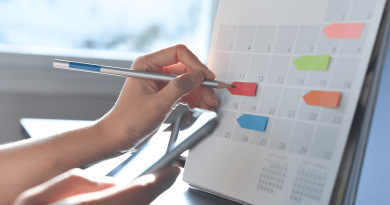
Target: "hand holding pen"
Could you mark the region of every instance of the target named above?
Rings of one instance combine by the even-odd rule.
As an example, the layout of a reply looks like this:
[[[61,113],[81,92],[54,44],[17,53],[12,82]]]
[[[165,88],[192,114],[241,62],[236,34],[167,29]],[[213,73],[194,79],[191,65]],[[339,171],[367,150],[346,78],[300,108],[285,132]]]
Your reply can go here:
[[[117,102],[113,109],[99,122],[103,129],[107,129],[107,133],[117,133],[120,138],[125,139],[124,146],[128,147],[130,143],[138,142],[142,139],[151,135],[156,131],[173,109],[180,103],[189,105],[189,107],[198,107],[204,109],[211,110],[219,103],[213,89],[206,87],[200,87],[204,79],[213,80],[215,76],[212,71],[202,64],[194,54],[183,45],[178,45],[157,52],[138,57],[134,62],[131,68],[133,70],[172,75],[181,75],[168,82],[170,83],[152,80],[144,80],[136,78],[127,78],[124,86]],[[114,128],[116,130],[108,130]]]

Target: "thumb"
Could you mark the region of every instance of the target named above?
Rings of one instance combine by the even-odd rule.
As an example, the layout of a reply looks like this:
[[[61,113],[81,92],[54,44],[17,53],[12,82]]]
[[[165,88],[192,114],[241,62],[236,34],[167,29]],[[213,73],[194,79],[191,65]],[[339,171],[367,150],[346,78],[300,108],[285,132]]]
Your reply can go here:
[[[162,105],[163,106],[170,109],[177,101],[187,94],[191,92],[201,85],[204,79],[204,74],[200,71],[193,71],[184,74],[178,77],[173,80],[159,92],[158,91],[158,95],[160,95],[159,99],[162,99],[160,106]]]

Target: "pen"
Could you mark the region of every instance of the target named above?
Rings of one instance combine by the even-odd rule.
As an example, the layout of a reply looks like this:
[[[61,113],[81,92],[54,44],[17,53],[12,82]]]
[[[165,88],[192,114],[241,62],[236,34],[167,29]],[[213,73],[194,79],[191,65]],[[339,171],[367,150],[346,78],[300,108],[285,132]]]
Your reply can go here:
[[[73,62],[64,60],[54,59],[53,64],[54,68],[58,68],[74,70],[104,74],[111,75],[119,76],[132,77],[144,79],[153,80],[165,82],[169,82],[177,77],[176,75],[163,74],[136,70],[116,67],[100,65],[82,63],[78,62]],[[235,86],[230,85],[226,83],[221,82],[212,80],[204,80],[201,86],[204,87],[221,89],[224,88],[235,88]]]

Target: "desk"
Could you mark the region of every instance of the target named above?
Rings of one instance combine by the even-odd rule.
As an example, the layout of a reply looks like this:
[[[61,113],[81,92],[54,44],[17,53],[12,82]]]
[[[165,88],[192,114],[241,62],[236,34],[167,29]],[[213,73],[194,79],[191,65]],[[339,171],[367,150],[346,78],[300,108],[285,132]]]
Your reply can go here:
[[[182,179],[183,170],[172,187],[157,198],[156,200],[152,202],[152,205],[168,204],[193,205],[199,204],[204,205],[212,205],[216,204],[221,205],[236,205],[238,204],[222,198],[196,190],[190,188],[187,183],[183,182]],[[49,136],[90,125],[94,122],[92,121],[66,120],[44,119],[24,118],[19,121],[29,137],[34,138]],[[123,155],[98,163],[84,170],[91,175],[103,176],[105,175],[131,155],[128,153]],[[169,125],[164,124],[157,133],[157,135],[166,134],[170,133],[162,133],[162,130],[166,128]]]

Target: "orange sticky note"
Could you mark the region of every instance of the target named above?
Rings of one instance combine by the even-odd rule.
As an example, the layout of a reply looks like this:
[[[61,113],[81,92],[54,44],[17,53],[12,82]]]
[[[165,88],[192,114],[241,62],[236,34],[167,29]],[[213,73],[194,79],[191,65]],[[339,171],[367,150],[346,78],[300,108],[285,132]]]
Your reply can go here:
[[[303,98],[307,105],[320,106],[327,107],[336,108],[340,105],[339,104],[341,97],[341,92],[325,91],[317,91],[313,90],[303,96]]]
[[[352,39],[356,39],[360,38],[364,25],[364,23],[333,23],[323,29],[324,34],[329,38],[333,38]]]
[[[253,96],[257,95],[256,94],[257,83],[253,82],[236,82],[236,81],[231,84],[237,88],[228,88],[229,92],[233,95]]]

